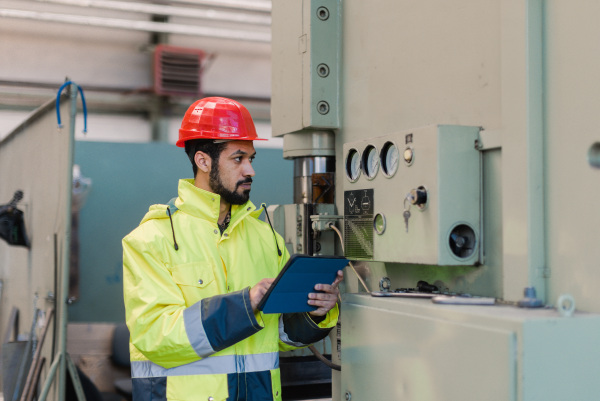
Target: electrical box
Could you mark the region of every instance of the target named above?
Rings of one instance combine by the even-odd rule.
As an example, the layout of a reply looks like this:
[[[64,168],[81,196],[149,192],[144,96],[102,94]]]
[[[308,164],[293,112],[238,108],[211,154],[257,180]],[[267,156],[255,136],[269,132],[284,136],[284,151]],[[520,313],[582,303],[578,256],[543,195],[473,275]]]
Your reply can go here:
[[[304,130],[339,128],[339,79],[341,24],[340,0],[303,0],[301,1],[275,1],[272,5],[272,52],[273,56],[272,67],[272,98],[271,102],[273,137]]]
[[[435,125],[354,142],[343,144],[344,170],[344,228],[345,256],[349,258],[402,263],[437,265],[473,265],[482,262],[481,233],[481,155],[475,145],[480,131],[479,127]]]

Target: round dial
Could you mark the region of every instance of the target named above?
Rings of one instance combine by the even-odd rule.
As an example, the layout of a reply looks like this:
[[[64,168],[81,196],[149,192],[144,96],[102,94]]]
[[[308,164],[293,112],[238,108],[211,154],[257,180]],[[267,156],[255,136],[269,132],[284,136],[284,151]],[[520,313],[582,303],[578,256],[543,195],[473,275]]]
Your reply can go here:
[[[348,178],[352,181],[356,181],[360,174],[361,169],[360,156],[357,150],[351,149],[348,153],[346,160],[346,173]]]
[[[399,151],[396,145],[391,142],[387,142],[384,146],[381,153],[382,167],[384,174],[389,177],[393,176],[396,172],[398,168],[400,157]]]
[[[365,150],[363,154],[363,166],[365,175],[369,178],[374,178],[378,172],[379,166],[379,157],[377,149],[373,146],[369,145]]]

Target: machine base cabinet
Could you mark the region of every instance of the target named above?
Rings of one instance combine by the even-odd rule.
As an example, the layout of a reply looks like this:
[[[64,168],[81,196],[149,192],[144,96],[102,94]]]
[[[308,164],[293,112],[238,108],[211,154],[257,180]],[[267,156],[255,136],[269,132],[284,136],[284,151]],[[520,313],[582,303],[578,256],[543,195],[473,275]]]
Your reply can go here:
[[[555,309],[525,309],[504,305],[483,306],[451,305],[437,305],[426,299],[375,298],[365,294],[346,294],[342,307],[342,353],[341,398],[356,401],[389,400],[432,401],[465,401],[596,400],[600,391],[600,381],[597,376],[600,368],[600,315],[577,313],[570,317],[562,317]]]

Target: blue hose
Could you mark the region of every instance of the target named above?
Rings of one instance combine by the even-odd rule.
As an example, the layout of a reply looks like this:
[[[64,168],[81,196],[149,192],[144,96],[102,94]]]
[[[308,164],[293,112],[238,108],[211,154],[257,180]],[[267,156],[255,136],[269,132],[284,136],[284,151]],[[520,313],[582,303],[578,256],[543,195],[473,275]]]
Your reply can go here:
[[[82,88],[78,85],[71,81],[67,81],[60,87],[57,94],[56,103],[56,108],[58,127],[62,128],[60,113],[60,97],[63,90],[67,85],[73,84],[77,87],[81,97],[83,111],[84,117],[84,128],[83,133],[87,133],[87,108],[84,95]]]

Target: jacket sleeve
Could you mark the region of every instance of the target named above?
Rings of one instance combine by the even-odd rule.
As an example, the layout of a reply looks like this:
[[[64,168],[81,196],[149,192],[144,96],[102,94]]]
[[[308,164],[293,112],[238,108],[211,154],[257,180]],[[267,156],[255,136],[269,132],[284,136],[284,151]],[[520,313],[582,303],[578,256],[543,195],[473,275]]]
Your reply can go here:
[[[279,326],[280,350],[285,351],[308,346],[326,337],[334,326],[337,324],[339,313],[338,304],[325,315],[322,320],[315,322],[308,313],[292,313],[280,315]]]
[[[168,368],[193,362],[210,355],[248,337],[262,329],[262,325],[258,323],[252,310],[249,297],[249,289],[206,298],[187,308],[183,295],[166,267],[147,246],[144,242],[128,235],[123,241],[123,264],[124,296],[127,324],[131,334],[131,342],[146,358],[163,367]]]

